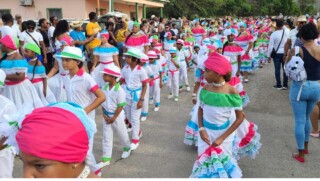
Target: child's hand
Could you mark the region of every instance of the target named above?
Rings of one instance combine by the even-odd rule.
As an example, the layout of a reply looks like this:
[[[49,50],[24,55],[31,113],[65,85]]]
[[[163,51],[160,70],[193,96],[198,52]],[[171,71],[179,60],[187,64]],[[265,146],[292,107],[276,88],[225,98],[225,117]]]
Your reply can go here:
[[[139,100],[137,104],[137,109],[141,109],[143,105],[143,101]]]
[[[163,86],[161,79],[160,82],[161,80],[160,87],[161,89]]]
[[[107,115],[103,114],[102,114],[104,119],[108,125],[108,123],[109,117]]]
[[[192,99],[192,103],[195,105],[197,102],[197,100],[196,99]]]
[[[224,140],[223,138],[219,137],[212,143],[213,148],[214,147],[216,147],[221,145]]]
[[[201,139],[204,141],[209,145],[210,145],[210,141],[207,133],[206,130],[201,130],[199,131],[200,133]]]
[[[107,121],[106,119],[107,123],[108,124],[113,124],[115,120],[115,118],[113,116],[111,119],[110,117]]]

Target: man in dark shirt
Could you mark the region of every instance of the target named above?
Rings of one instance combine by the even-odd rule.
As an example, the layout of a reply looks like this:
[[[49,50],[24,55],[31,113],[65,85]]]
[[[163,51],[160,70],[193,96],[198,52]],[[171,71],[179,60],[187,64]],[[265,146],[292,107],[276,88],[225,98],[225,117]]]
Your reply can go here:
[[[172,36],[172,39],[176,39],[176,35],[174,31],[171,30],[171,24],[167,23],[165,26],[164,32],[163,30],[160,34],[160,38],[163,43],[165,37],[164,36],[166,32],[171,32]]]

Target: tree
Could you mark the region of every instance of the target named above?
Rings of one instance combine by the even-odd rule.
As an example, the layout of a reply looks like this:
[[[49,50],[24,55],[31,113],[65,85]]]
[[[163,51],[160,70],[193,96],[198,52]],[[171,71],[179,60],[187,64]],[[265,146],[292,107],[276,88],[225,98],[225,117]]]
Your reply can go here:
[[[315,4],[315,0],[298,0],[298,2],[300,6],[301,13],[305,14],[309,13],[307,14],[313,14],[315,10],[313,6]]]

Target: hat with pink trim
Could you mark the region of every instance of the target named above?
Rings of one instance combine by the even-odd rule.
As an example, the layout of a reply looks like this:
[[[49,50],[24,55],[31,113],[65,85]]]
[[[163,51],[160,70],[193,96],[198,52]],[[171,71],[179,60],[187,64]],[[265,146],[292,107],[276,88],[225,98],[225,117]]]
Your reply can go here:
[[[148,55],[149,59],[151,58],[155,59],[153,58],[158,58],[158,57],[155,51],[148,51]]]
[[[109,64],[109,65],[105,67],[101,72],[100,70],[100,73],[107,74],[118,78],[121,77],[121,71],[119,67],[118,67],[114,64]]]

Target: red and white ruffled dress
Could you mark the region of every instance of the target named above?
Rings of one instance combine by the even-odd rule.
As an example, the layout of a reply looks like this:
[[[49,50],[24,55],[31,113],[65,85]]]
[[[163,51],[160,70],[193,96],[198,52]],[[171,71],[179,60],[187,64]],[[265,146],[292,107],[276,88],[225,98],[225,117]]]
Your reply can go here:
[[[241,58],[242,62],[241,63],[240,71],[249,72],[253,71],[252,70],[252,52],[251,49],[248,53],[244,54]],[[250,43],[254,41],[254,37],[250,34],[247,35],[241,36],[235,38],[236,43],[244,49],[245,52],[248,48]]]
[[[149,46],[150,43],[149,42],[148,38],[145,34],[139,33],[137,35],[133,35],[128,38],[129,39],[125,41],[125,47],[128,49],[132,48],[136,48],[142,51],[143,52],[145,52],[144,48],[145,46]]]
[[[199,45],[203,44],[202,43],[203,36],[206,34],[205,29],[204,29],[201,27],[197,28],[192,28],[192,30],[191,30],[193,34],[194,40],[195,38],[195,43]]]
[[[237,45],[226,45],[224,49],[224,51],[223,55],[228,56],[230,58],[230,62],[232,66],[232,77],[236,76],[236,74],[238,70],[238,57],[239,55],[242,56],[245,54],[245,51],[241,46]]]

